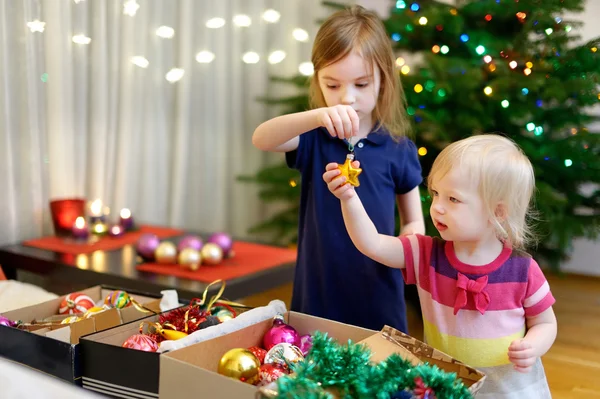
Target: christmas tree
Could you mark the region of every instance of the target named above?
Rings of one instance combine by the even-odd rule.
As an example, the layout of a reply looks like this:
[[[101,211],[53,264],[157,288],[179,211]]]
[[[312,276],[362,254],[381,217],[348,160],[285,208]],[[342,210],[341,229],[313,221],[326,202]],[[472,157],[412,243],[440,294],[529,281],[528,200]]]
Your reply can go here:
[[[398,56],[396,63],[407,98],[407,112],[413,120],[414,139],[418,148],[424,176],[428,174],[435,157],[449,143],[474,134],[500,132],[511,138],[525,151],[535,168],[537,188],[535,204],[540,216],[536,223],[539,243],[532,251],[545,264],[557,268],[568,255],[573,239],[578,237],[597,238],[600,226],[600,136],[590,128],[600,117],[590,114],[590,107],[600,104],[599,76],[600,72],[600,37],[581,45],[575,32],[578,22],[563,19],[566,12],[583,12],[584,0],[463,0],[454,5],[429,0],[405,1],[391,2],[392,14],[384,22]],[[298,175],[282,164],[260,172],[252,178],[262,185],[266,201],[283,200],[297,212],[300,193]],[[284,213],[262,223],[261,230],[275,229],[279,237],[294,235],[298,221]],[[287,107],[286,112],[306,110],[307,95],[293,97],[266,100]],[[422,199],[427,223],[430,201],[426,188],[422,186]],[[304,87],[307,78],[293,76],[288,82]],[[427,233],[435,236],[436,230],[429,223]]]

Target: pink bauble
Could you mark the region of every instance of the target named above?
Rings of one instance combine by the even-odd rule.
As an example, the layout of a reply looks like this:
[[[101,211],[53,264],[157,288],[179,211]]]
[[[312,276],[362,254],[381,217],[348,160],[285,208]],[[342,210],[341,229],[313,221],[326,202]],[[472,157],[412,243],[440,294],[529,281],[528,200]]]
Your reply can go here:
[[[151,352],[156,352],[158,349],[158,345],[155,339],[149,336],[141,334],[135,334],[130,337],[123,343],[122,347],[127,348],[134,349],[142,351]]]
[[[202,249],[203,245],[203,241],[200,237],[192,235],[188,235],[188,236],[183,237],[179,242],[177,246],[177,251],[180,252],[184,249],[189,248],[195,249],[195,250],[199,251]]]
[[[213,243],[219,246],[222,250],[225,257],[231,256],[233,244],[233,241],[230,235],[220,232],[222,233],[215,233],[211,235],[207,241],[209,243]]]
[[[297,346],[300,344],[300,338],[298,333],[295,328],[285,323],[282,316],[279,315],[274,317],[273,326],[267,331],[263,337],[263,347],[268,351],[274,346],[280,343],[288,343]]]
[[[154,255],[156,250],[160,244],[160,240],[158,236],[154,234],[150,233],[142,234],[136,244],[136,251],[140,256],[146,260],[154,260]]]
[[[299,338],[300,343],[299,347],[303,355],[306,357],[312,346],[312,336],[308,334],[305,335],[303,335]]]

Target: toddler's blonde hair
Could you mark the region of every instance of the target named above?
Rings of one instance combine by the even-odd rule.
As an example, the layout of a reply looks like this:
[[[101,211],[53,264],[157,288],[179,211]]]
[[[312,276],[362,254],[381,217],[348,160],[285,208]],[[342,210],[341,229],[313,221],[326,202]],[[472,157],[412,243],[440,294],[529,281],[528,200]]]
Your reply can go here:
[[[313,109],[327,106],[318,81],[318,75],[320,70],[342,59],[353,51],[357,51],[361,56],[367,65],[368,69],[371,73],[374,64],[381,72],[381,81],[380,90],[376,106],[373,112],[374,120],[385,127],[392,136],[402,137],[410,131],[410,123],[406,114],[404,92],[399,80],[399,76],[395,68],[395,60],[390,41],[383,24],[377,15],[361,6],[356,5],[332,14],[319,29],[314,41],[311,60],[314,68],[314,74],[310,84],[310,102]]]
[[[474,136],[452,143],[443,150],[435,160],[428,178],[428,186],[431,187],[433,181],[440,179],[454,167],[460,167],[469,173],[469,178],[478,185],[480,194],[499,239],[510,242],[513,247],[521,249],[533,243],[534,239],[532,230],[528,223],[532,216],[533,212],[530,207],[535,187],[535,178],[532,164],[516,143],[505,137],[495,134],[485,134]],[[497,215],[497,204],[503,204],[504,215]]]

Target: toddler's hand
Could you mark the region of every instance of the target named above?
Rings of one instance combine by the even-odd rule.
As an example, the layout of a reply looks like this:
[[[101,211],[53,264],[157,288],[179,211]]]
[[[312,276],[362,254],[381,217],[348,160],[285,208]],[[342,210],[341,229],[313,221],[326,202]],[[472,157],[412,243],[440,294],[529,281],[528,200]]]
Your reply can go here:
[[[537,356],[535,356],[533,347],[530,343],[523,339],[513,340],[508,349],[508,356],[511,363],[513,363],[515,370],[524,373],[530,372],[537,359]]]
[[[351,106],[345,105],[338,105],[331,107],[319,108],[318,119],[319,126],[324,126],[332,137],[337,137],[341,139],[347,139],[358,134],[359,128],[359,118],[357,113]]]
[[[341,175],[341,172],[338,168],[339,165],[336,163],[330,163],[326,165],[326,171],[323,175],[323,179],[327,185],[329,190],[340,200],[346,200],[352,198],[356,193],[354,188],[351,184],[347,184],[345,176]],[[359,161],[353,161],[353,167],[358,168],[360,165]]]

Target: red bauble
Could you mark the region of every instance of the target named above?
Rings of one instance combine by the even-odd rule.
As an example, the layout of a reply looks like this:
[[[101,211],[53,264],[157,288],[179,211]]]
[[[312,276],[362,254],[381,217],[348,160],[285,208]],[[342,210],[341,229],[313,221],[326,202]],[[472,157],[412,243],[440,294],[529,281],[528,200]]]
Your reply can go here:
[[[76,292],[78,293],[72,293],[67,295],[62,301],[59,308],[59,314],[71,314],[84,313],[96,305],[94,302],[88,295]]]
[[[277,364],[262,364],[259,369],[259,379],[258,386],[263,386],[275,381],[282,376],[288,374],[285,368]]]
[[[167,323],[175,327],[176,330],[186,332],[190,334],[198,330],[200,324],[204,322],[210,314],[197,306],[186,306],[188,307],[177,308],[165,314],[160,314],[159,323],[164,326]],[[185,317],[187,312],[187,318]],[[185,329],[187,324],[187,330]],[[174,329],[171,326],[170,329]]]
[[[254,354],[259,360],[262,365],[264,362],[265,355],[267,354],[267,351],[264,349],[257,346],[253,346],[247,349]]]
[[[151,352],[156,352],[158,349],[158,344],[155,339],[147,335],[141,334],[137,334],[130,337],[123,343],[122,347],[127,348],[144,351]]]

